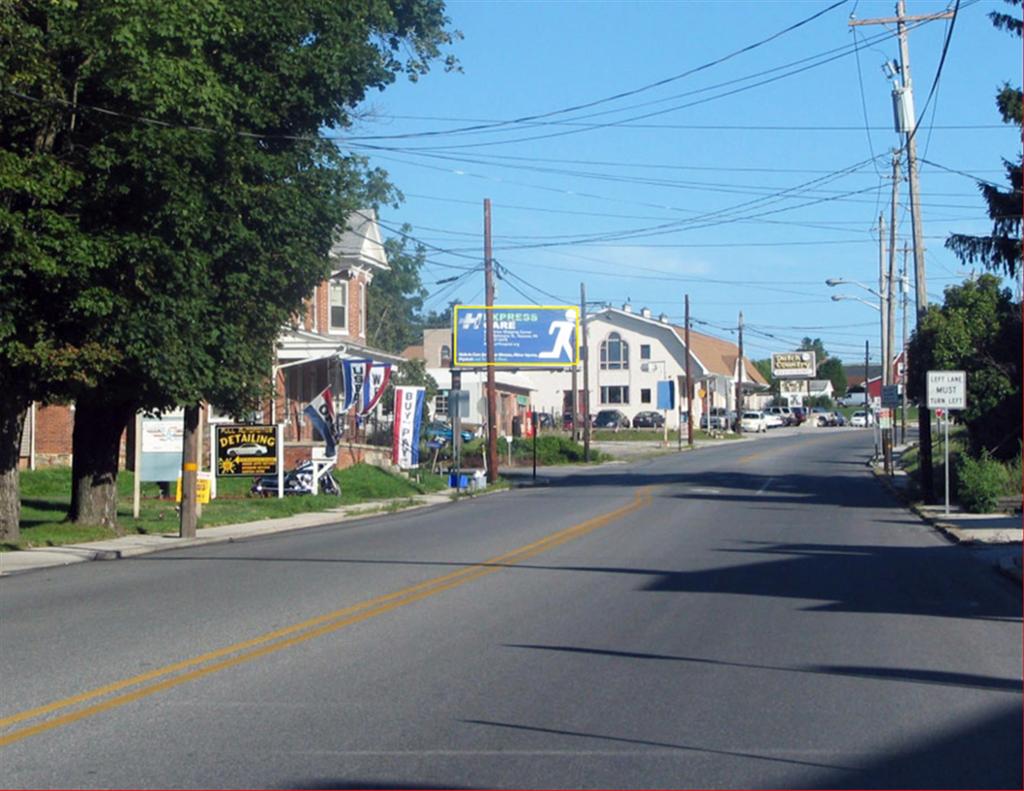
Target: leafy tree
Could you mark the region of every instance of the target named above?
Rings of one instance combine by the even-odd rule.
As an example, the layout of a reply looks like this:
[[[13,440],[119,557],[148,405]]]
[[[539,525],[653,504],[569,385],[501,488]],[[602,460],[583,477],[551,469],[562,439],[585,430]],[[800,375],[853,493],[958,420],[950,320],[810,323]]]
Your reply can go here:
[[[0,314],[0,371],[7,390],[0,404],[0,532],[9,537],[17,531],[16,480],[9,472],[25,405],[33,398],[74,398],[76,405],[71,518],[81,522],[114,523],[118,438],[138,408],[164,408],[207,400],[238,412],[262,394],[277,332],[326,272],[332,229],[354,208],[389,198],[383,176],[319,136],[319,129],[347,127],[351,110],[371,88],[381,89],[403,72],[415,79],[450,40],[441,0],[298,0],[286,6],[239,0],[210,5],[174,0],[131,0],[121,3],[79,3],[66,0],[0,0],[0,160],[1,296],[18,295]]]
[[[419,244],[411,253],[406,247],[408,237],[403,235],[399,238],[390,238],[384,241],[390,270],[377,274],[374,279],[374,288],[369,290],[367,310],[373,318],[367,340],[372,346],[396,353],[422,340],[422,324],[419,315],[428,292],[422,285],[420,272],[425,260],[426,250]],[[411,232],[411,226],[405,225],[402,229],[403,233]]]
[[[1002,460],[1017,456],[1022,431],[1021,388],[1022,325],[1020,305],[1013,302],[1009,289],[1001,289],[998,277],[986,273],[977,279],[947,288],[943,306],[931,305],[920,321],[909,345],[908,395],[922,402],[926,396],[926,371],[931,370],[964,370],[967,378],[967,408],[963,413],[973,454],[978,455],[985,449]]]
[[[450,304],[442,311],[432,311],[423,318],[423,326],[426,328],[452,328],[453,312],[453,307],[462,303],[457,300]]]
[[[811,339],[810,337],[804,337],[802,340],[798,350],[803,351],[811,351],[815,352],[816,365],[820,365],[829,357],[820,338]]]
[[[759,372],[769,384],[773,397],[778,398],[780,394],[779,380],[772,375],[772,363],[770,358],[765,359],[753,360],[752,363]]]
[[[845,395],[848,382],[843,363],[841,359],[834,357],[830,357],[819,364],[817,370],[817,377],[820,379],[828,379],[831,383],[836,398]]]
[[[994,225],[989,236],[951,235],[944,245],[954,252],[960,260],[971,264],[978,262],[990,270],[1003,270],[1011,278],[1021,272],[1021,208],[1024,197],[1022,190],[1022,160],[1019,154],[1015,163],[1004,158],[1003,163],[1009,183],[1009,189],[1002,189],[992,183],[979,182],[978,187],[988,206],[988,213]],[[996,104],[1004,122],[1015,124],[1019,129],[1022,124],[1022,89],[1005,82],[996,97]],[[1017,16],[992,11],[990,15],[994,26],[1020,39],[1022,34],[1022,20]],[[1020,7],[1022,0],[1006,0],[1009,4]]]

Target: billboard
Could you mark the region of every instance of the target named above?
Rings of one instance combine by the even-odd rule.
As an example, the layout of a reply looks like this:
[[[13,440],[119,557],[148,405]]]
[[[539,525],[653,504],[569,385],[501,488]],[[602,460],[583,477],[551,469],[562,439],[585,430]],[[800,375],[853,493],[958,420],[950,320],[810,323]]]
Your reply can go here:
[[[454,310],[454,367],[487,367],[486,330],[487,311],[492,312],[494,332],[494,366],[511,368],[524,367],[538,367],[553,368],[575,366],[579,360],[579,309],[574,306],[471,306],[457,305]]]
[[[815,352],[803,350],[783,353],[775,353],[771,354],[772,372],[773,376],[780,379],[791,378],[812,378],[816,375]]]

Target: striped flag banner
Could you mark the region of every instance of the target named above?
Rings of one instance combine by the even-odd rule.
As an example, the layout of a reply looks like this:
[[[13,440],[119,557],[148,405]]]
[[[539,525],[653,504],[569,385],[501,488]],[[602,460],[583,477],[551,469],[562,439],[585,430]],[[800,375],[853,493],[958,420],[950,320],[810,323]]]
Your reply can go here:
[[[419,446],[422,411],[425,395],[425,388],[416,386],[397,386],[395,390],[393,445],[392,462],[402,469],[410,469],[417,468],[419,463]]]

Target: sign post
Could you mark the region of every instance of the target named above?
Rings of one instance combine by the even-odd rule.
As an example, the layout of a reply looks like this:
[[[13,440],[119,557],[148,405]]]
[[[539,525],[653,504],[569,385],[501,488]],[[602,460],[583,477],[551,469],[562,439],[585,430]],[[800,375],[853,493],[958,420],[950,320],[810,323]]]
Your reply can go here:
[[[950,409],[962,410],[966,408],[966,373],[962,371],[927,371],[927,408],[933,410],[942,409],[944,424],[944,462],[945,506],[944,513],[948,516],[950,512],[949,461],[949,435]]]

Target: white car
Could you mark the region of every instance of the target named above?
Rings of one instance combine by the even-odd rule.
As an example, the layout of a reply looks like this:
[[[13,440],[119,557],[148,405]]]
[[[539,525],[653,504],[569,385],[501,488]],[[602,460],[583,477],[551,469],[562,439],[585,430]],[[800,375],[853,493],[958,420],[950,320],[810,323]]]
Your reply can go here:
[[[860,428],[865,428],[871,426],[874,422],[872,413],[861,410],[853,413],[850,420],[851,427]]]
[[[242,443],[227,450],[227,457],[248,456],[262,456],[268,453],[266,446],[256,443]]]
[[[774,428],[786,426],[786,420],[780,413],[768,410],[763,413],[764,420],[767,428]]]
[[[742,413],[741,422],[741,427],[743,432],[763,433],[768,430],[763,413],[755,411],[747,411]]]

